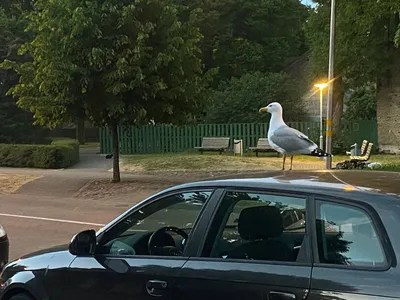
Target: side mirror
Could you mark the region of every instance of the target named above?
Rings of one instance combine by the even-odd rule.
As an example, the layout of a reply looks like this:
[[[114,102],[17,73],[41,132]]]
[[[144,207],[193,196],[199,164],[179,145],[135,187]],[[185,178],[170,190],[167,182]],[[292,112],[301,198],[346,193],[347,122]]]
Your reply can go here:
[[[87,230],[79,233],[74,236],[71,241],[69,245],[69,252],[74,255],[81,256],[83,256],[94,255],[96,246],[96,232],[93,230]]]

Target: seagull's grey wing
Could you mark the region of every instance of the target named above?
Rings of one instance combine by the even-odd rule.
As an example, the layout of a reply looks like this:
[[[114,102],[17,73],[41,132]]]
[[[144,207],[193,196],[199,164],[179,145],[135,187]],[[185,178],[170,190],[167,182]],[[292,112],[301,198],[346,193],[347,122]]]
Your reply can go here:
[[[299,154],[303,153],[305,154],[310,152],[310,147],[317,147],[317,145],[313,142],[305,135],[299,131],[295,129],[291,128],[287,126],[282,126],[275,130],[273,134],[270,138],[272,142],[278,146],[283,149],[288,153],[299,153]]]

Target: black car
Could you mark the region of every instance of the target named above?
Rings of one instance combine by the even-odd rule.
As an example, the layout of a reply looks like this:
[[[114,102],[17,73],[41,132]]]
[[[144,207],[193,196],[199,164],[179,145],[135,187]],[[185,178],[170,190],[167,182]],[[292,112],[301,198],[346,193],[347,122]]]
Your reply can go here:
[[[349,185],[328,173],[300,173],[264,178],[249,178],[196,182],[173,187],[155,195],[136,205],[97,232],[89,230],[77,234],[68,245],[35,253],[8,264],[0,278],[0,299],[11,300],[74,299],[137,300],[158,298],[176,300],[219,300],[223,299],[258,300],[319,299],[332,300],[387,299],[400,298],[400,269],[397,263],[397,256],[400,252],[400,199],[397,194]]]
[[[2,270],[7,263],[8,262],[9,254],[9,241],[6,232],[0,223],[0,270]]]

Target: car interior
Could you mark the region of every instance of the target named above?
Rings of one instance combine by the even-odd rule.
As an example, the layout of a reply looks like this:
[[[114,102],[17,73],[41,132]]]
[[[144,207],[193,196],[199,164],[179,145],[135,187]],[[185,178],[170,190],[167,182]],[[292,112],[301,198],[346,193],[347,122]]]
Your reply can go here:
[[[303,244],[305,233],[305,211],[291,208],[285,209],[276,207],[274,203],[255,201],[239,201],[232,202],[229,209],[220,208],[226,212],[222,218],[220,215],[221,224],[225,224],[215,234],[215,241],[210,252],[211,257],[216,257],[228,259],[243,259],[277,261],[297,261],[302,259],[304,250]]]
[[[131,231],[129,235],[124,235],[114,239],[103,245],[98,249],[97,253],[101,254],[120,255],[160,255],[167,256],[182,255],[184,248],[186,239],[177,233],[167,230],[163,231],[159,231],[153,238],[152,244],[149,247],[149,241],[150,239],[156,231],[144,232],[139,231],[137,232]],[[190,231],[190,228],[184,228],[183,231],[188,235]]]
[[[189,234],[206,198],[203,194],[187,195],[178,194],[163,199],[162,201],[157,201],[137,211],[120,222],[106,233],[104,237],[97,247],[96,254],[123,255],[148,255],[179,256],[183,254],[184,248]]]

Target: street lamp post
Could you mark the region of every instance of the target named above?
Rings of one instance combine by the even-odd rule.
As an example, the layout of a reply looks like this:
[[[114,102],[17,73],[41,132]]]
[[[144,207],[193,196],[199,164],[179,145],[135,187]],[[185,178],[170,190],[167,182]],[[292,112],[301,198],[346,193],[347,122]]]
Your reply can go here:
[[[319,88],[320,94],[320,132],[319,145],[320,149],[324,150],[324,146],[323,127],[323,90],[329,85],[326,83],[321,83],[319,84],[315,84],[314,86],[318,88]]]
[[[332,133],[333,125],[332,127],[333,103],[333,91],[334,59],[334,55],[335,29],[335,0],[331,0],[331,6],[330,29],[330,33],[329,56],[329,61],[328,80],[329,86],[328,91],[327,108],[326,131],[326,153],[332,153]],[[326,170],[332,169],[332,158],[327,156],[326,161]]]

